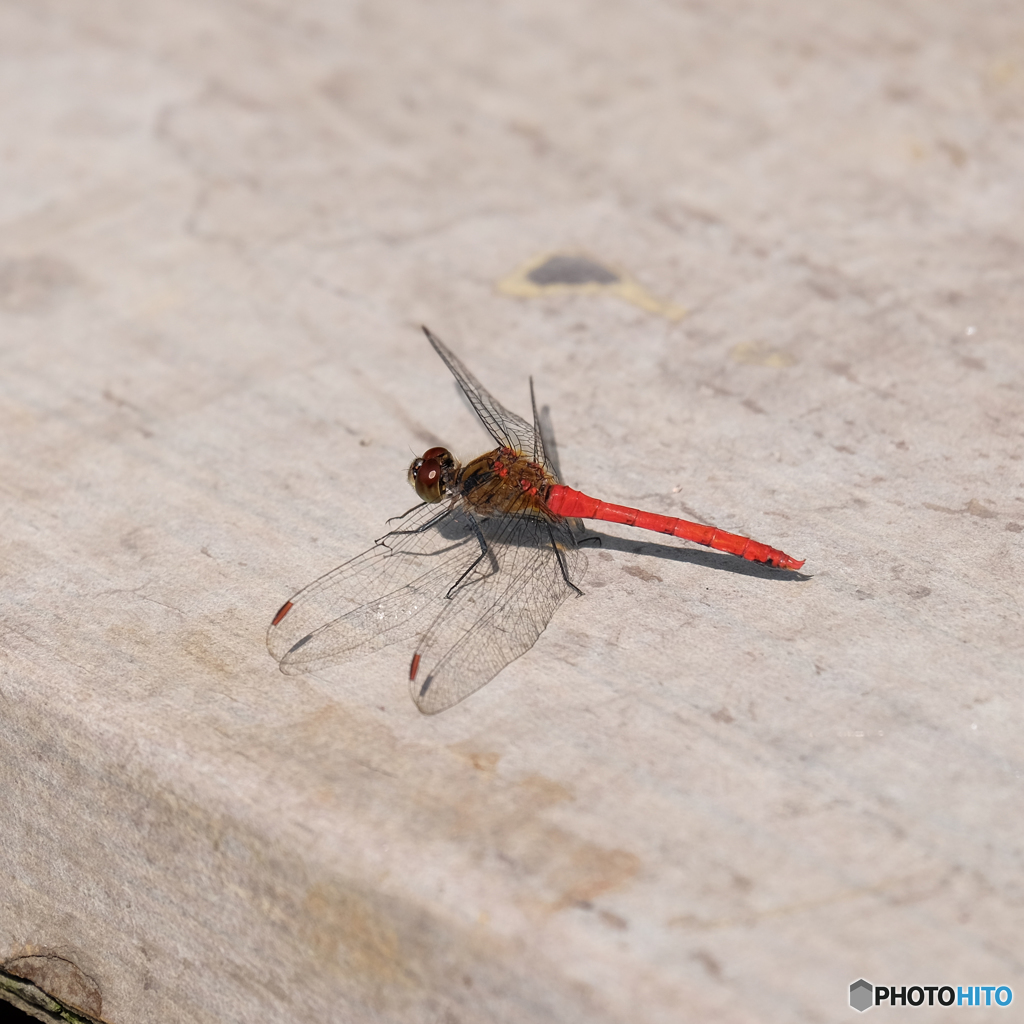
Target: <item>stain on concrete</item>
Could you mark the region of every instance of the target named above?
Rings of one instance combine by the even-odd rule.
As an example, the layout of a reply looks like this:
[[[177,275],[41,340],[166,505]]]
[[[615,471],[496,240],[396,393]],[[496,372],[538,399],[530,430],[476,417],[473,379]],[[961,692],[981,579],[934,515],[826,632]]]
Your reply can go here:
[[[681,306],[656,298],[627,273],[586,253],[574,252],[544,253],[529,260],[497,283],[498,290],[504,294],[520,298],[536,298],[554,294],[594,295],[603,293],[614,295],[642,309],[674,321],[684,317],[687,311]]]
[[[303,904],[302,926],[306,940],[324,969],[344,976],[355,983],[375,1005],[394,1003],[401,991],[420,987],[421,981],[415,966],[423,951],[416,949],[416,929],[410,928],[389,912],[380,899],[335,881],[325,881],[310,887]]]
[[[960,515],[967,514],[981,518],[996,518],[999,514],[977,499],[972,498],[962,509],[956,509],[930,503],[923,503],[923,507],[930,510],[952,515]]]
[[[14,314],[36,314],[47,311],[80,282],[80,277],[73,267],[65,261],[48,255],[33,255],[25,258],[0,259],[0,309]]]
[[[585,256],[555,254],[531,270],[526,276],[529,281],[539,286],[562,285],[583,285],[592,283],[604,285],[616,283],[620,280],[619,275],[596,261]]]
[[[623,566],[622,571],[631,576],[649,582],[663,582],[662,577],[640,566]]]
[[[550,880],[561,890],[561,894],[552,905],[553,910],[562,910],[581,902],[589,902],[598,896],[620,887],[634,877],[640,869],[640,859],[627,850],[603,847],[592,843],[579,843],[560,864],[554,863],[550,872]]]

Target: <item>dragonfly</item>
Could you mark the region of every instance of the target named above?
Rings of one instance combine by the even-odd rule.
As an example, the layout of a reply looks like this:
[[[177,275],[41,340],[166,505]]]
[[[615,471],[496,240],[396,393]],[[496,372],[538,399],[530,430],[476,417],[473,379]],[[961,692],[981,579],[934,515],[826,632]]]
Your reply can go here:
[[[281,606],[268,629],[267,646],[285,674],[319,670],[400,642],[417,640],[409,671],[410,696],[423,714],[439,713],[467,698],[535,644],[561,602],[571,594],[579,595],[587,561],[581,550],[584,519],[620,523],[688,540],[756,562],[787,570],[799,570],[805,563],[767,545],[702,524],[605,502],[564,485],[553,443],[538,414],[531,378],[532,424],[501,406],[438,337],[424,326],[426,337],[452,374],[497,447],[462,465],[446,447],[432,447],[412,462],[407,475],[421,502],[386,525],[397,524],[366,550],[309,584]]]

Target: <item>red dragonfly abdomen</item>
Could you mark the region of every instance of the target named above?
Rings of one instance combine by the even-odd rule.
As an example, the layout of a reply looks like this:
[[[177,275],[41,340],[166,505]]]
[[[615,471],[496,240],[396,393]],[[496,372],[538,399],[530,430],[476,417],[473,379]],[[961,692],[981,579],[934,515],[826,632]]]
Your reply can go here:
[[[554,485],[550,490],[547,499],[548,509],[555,514],[570,518],[592,519],[619,523],[679,537],[750,560],[797,571],[804,564],[804,560],[797,560],[779,550],[745,537],[728,533],[712,527],[680,519],[604,502],[562,485]]]

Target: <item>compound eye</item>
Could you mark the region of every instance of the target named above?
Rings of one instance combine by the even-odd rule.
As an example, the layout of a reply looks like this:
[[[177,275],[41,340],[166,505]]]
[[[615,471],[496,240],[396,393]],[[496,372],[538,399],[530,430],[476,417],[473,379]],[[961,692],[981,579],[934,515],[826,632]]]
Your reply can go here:
[[[420,465],[415,472],[415,489],[422,500],[429,502],[440,502],[442,494],[442,479],[441,466],[438,460],[432,458],[422,460]]]
[[[445,448],[433,448],[425,452],[422,458],[414,460],[409,471],[409,479],[421,500],[431,503],[440,502],[444,496],[445,490],[444,467],[452,462],[450,454]]]

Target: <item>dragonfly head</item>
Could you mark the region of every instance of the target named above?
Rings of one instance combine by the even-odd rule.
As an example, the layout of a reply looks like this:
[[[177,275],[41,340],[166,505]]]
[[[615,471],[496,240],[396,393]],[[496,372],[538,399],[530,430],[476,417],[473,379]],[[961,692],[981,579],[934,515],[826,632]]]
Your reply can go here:
[[[408,475],[409,481],[423,501],[431,503],[440,502],[451,485],[457,466],[456,460],[446,448],[435,447],[426,451],[423,456],[414,460],[410,466]]]

